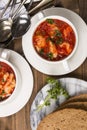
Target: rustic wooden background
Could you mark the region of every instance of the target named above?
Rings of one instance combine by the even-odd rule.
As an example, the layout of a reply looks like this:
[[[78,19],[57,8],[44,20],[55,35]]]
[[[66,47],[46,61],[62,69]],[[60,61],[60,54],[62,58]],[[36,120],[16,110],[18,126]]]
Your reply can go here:
[[[39,72],[33,68],[31,67],[32,70],[34,75],[34,87],[32,95],[30,99],[24,108],[17,113],[11,116],[4,118],[0,118],[0,130],[31,130],[30,126],[30,122],[29,115],[31,105],[34,98],[37,93],[46,83],[46,77],[48,76]],[[87,23],[87,0],[59,0],[61,1],[57,0],[54,0],[53,3],[55,6],[59,6],[70,9],[71,10],[72,10],[77,13],[83,18],[86,23]],[[79,68],[72,72],[66,75],[62,76],[55,76],[55,78],[66,77],[70,77],[79,78],[87,81],[87,60],[84,61],[84,62]],[[8,46],[8,48],[14,50],[23,56],[24,56],[22,49],[21,43],[21,39],[17,39],[19,40],[14,40],[13,43]]]

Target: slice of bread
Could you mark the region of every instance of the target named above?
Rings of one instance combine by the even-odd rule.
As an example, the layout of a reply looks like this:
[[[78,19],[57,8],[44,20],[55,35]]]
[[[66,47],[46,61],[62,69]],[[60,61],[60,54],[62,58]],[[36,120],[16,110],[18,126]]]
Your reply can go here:
[[[68,100],[61,104],[61,106],[62,106],[68,103],[75,102],[87,102],[87,94],[79,94],[81,95],[77,95],[70,98]]]
[[[87,102],[69,102],[59,107],[58,110],[62,109],[69,108],[81,109],[87,111]]]
[[[50,114],[43,119],[39,124],[37,128],[37,130],[87,130],[87,111],[82,110],[82,109],[66,108],[61,110],[60,110]]]
[[[54,112],[55,112],[60,109],[66,108],[70,107],[68,108],[76,108],[83,109],[87,110],[86,106],[87,108],[87,102],[86,104],[87,100],[87,94],[79,94],[81,95],[77,95],[70,98],[66,101],[61,104],[60,107],[57,108]],[[83,103],[84,101],[84,104],[82,105],[80,105]],[[81,104],[80,103],[77,102],[81,102]],[[74,103],[74,104],[73,105],[73,103]],[[68,104],[68,105],[67,106],[67,104]]]

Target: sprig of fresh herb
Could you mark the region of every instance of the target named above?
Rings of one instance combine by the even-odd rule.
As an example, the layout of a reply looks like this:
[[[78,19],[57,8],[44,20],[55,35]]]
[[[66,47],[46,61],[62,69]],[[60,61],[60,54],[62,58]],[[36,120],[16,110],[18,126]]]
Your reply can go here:
[[[58,80],[48,77],[47,79],[47,83],[48,83],[53,87],[51,89],[46,92],[48,93],[45,99],[44,100],[43,104],[42,104],[37,107],[37,111],[39,111],[45,106],[49,106],[50,104],[50,99],[53,99],[57,100],[58,96],[63,95],[67,98],[69,98],[69,95],[66,89],[64,89],[58,81]]]

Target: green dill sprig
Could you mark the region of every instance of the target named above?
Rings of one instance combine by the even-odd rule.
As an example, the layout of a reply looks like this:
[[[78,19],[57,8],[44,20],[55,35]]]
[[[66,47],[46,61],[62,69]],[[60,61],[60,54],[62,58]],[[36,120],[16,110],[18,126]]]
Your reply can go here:
[[[48,77],[47,79],[47,83],[48,83],[53,87],[51,89],[47,91],[47,95],[46,98],[45,98],[43,103],[37,107],[37,111],[40,111],[44,106],[48,106],[52,103],[50,103],[50,99],[52,99],[57,100],[58,96],[63,95],[67,98],[69,98],[69,95],[66,89],[64,89],[58,81],[58,80]]]

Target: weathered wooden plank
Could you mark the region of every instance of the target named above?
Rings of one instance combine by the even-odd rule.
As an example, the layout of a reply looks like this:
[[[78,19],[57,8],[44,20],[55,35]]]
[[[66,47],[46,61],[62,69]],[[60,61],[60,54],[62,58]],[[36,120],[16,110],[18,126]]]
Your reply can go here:
[[[80,12],[79,13],[80,15],[87,24],[87,0],[79,0],[78,2],[79,4],[79,8]]]

